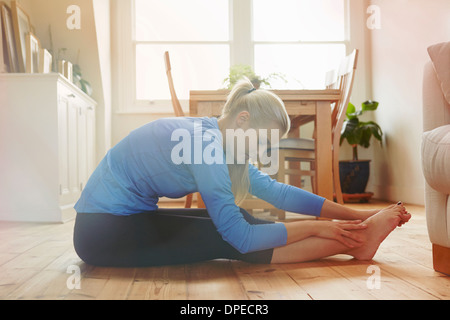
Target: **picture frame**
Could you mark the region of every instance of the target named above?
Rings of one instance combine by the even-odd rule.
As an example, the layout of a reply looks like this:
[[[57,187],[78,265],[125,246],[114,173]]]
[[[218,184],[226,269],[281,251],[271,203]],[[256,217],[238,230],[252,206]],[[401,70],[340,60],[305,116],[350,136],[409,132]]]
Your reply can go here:
[[[73,82],[73,65],[70,61],[64,60],[59,60],[58,63],[58,72],[71,82]]]
[[[73,82],[73,64],[71,62],[67,61],[65,61],[64,66],[64,77],[65,77],[71,82]]]
[[[5,37],[6,49],[7,54],[6,55],[6,59],[9,72],[16,73],[14,72],[19,72],[19,66],[16,47],[15,42],[15,38],[14,34],[12,13],[10,9],[5,2],[0,2],[0,7],[1,17],[3,28],[3,33]]]
[[[53,58],[51,54],[47,49],[43,48],[40,49],[39,62],[39,73],[48,73],[52,72],[52,62]]]
[[[40,51],[41,47],[39,41],[34,34],[30,33],[28,33],[26,37],[26,72],[29,73],[39,73],[40,57]]]
[[[26,72],[26,42],[27,36],[32,30],[29,15],[18,5],[17,1],[12,0],[11,3],[11,9],[13,25],[16,47],[18,62],[18,66],[19,72]]]

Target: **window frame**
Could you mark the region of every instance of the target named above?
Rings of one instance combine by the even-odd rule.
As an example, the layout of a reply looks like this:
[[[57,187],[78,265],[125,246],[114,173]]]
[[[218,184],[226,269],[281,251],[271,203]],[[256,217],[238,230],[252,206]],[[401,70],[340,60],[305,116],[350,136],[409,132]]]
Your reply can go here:
[[[181,45],[185,44],[196,45],[228,45],[230,52],[230,65],[245,64],[254,67],[254,48],[258,45],[272,44],[276,45],[337,44],[343,44],[347,52],[350,45],[350,35],[349,0],[344,0],[344,17],[345,39],[341,41],[253,41],[252,0],[229,0],[229,41],[135,41],[135,0],[116,0],[112,12],[114,25],[112,29],[116,36],[112,42],[115,60],[113,59],[115,74],[117,81],[117,99],[118,103],[116,113],[121,114],[139,114],[143,113],[158,114],[173,114],[172,100],[137,100],[136,95],[136,48],[138,44],[173,45]],[[185,113],[189,115],[189,100],[179,99]]]

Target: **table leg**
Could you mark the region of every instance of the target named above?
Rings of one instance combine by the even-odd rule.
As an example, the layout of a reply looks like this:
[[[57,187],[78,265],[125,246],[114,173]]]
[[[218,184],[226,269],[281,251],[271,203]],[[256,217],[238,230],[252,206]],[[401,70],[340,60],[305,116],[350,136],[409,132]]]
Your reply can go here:
[[[333,190],[332,167],[332,154],[331,123],[331,111],[330,102],[326,101],[317,101],[316,106],[316,155],[317,163],[316,167],[317,189],[317,194],[329,200],[333,201]]]
[[[302,186],[301,183],[301,176],[297,176],[291,175],[288,177],[288,181],[286,181],[287,184],[295,186],[299,188],[303,187]],[[288,133],[288,137],[291,138],[299,138],[300,136],[300,131],[299,127],[293,127]],[[288,163],[289,169],[293,169],[298,170],[300,169],[300,163],[296,161],[291,161]],[[284,178],[283,176],[283,180],[284,182]]]

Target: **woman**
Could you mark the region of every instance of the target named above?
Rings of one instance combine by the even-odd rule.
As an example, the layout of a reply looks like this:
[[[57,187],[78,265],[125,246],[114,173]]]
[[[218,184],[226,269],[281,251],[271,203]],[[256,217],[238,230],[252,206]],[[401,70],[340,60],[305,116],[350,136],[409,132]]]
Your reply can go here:
[[[236,85],[231,92],[220,118],[171,118],[157,120],[135,130],[110,150],[92,175],[75,207],[77,214],[74,232],[74,246],[79,257],[87,263],[98,266],[141,267],[197,262],[221,258],[241,260],[254,263],[284,263],[308,261],[340,253],[346,253],[358,259],[371,259],[382,241],[395,227],[408,221],[410,217],[401,203],[382,210],[358,211],[350,209],[298,188],[277,182],[247,162],[252,149],[250,135],[244,135],[247,142],[244,149],[236,148],[235,137],[230,132],[270,132],[269,139],[275,140],[289,132],[290,121],[282,101],[272,93],[264,90],[256,90],[249,81],[245,80]],[[256,219],[237,205],[249,192],[279,208],[293,212],[341,220],[337,221],[322,221],[316,220],[285,223],[275,223]],[[159,209],[157,205],[159,197],[178,198],[194,192],[200,192],[207,209]],[[243,164],[235,160],[242,159],[242,152],[246,156]]]

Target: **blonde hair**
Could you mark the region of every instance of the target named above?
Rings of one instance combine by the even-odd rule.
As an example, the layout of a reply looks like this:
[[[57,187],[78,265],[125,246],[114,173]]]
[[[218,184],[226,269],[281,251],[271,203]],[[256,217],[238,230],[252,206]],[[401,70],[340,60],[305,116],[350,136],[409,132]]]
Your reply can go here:
[[[269,91],[261,89],[256,90],[251,82],[246,77],[235,85],[231,91],[223,108],[220,118],[227,118],[232,119],[237,116],[240,112],[245,111],[249,112],[250,116],[250,126],[253,128],[264,128],[275,122],[281,128],[280,137],[286,135],[290,128],[291,123],[283,102],[280,98],[273,93]],[[241,203],[246,197],[249,191],[250,184],[248,170],[248,159],[245,164],[228,164],[229,173],[232,184],[232,190],[237,204]]]

